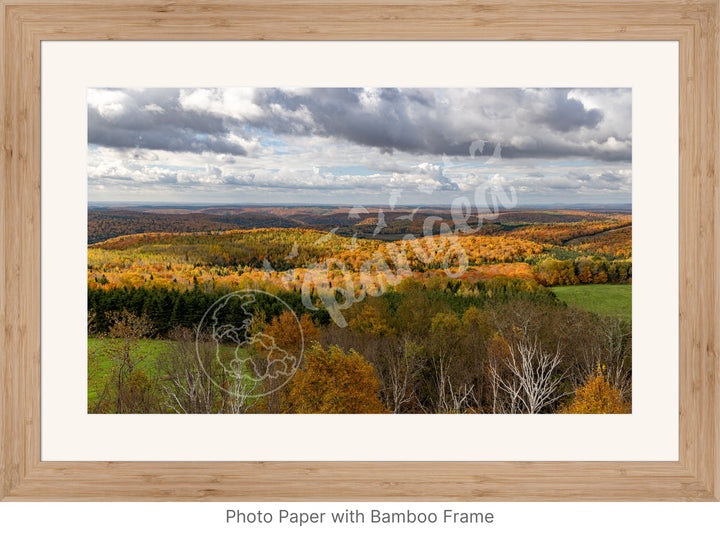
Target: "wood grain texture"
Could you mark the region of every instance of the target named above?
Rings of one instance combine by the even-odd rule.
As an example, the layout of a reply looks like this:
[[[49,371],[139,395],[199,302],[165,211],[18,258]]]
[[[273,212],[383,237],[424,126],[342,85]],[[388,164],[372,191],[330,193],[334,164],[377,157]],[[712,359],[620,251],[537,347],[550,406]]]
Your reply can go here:
[[[720,160],[718,1],[643,0],[622,2],[588,1],[489,1],[286,0],[267,4],[260,0],[175,2],[96,0],[0,0],[0,40],[2,44],[1,133],[0,302],[3,330],[0,336],[0,500],[507,500],[720,500],[720,378],[718,321],[720,317],[718,187]],[[73,40],[290,40],[374,39],[493,40],[678,40],[680,52],[680,461],[652,463],[511,462],[423,463],[271,463],[41,462],[40,452],[40,41]]]

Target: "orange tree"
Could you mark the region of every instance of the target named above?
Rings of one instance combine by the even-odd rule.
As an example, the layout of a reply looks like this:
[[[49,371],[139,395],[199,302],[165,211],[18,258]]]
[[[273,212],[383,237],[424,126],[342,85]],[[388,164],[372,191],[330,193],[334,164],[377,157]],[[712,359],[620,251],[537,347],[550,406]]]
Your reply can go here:
[[[299,317],[289,310],[285,310],[268,324],[260,318],[256,328],[251,329],[252,334],[260,333],[267,338],[276,346],[294,357],[295,365],[301,366],[303,359],[303,350],[319,338],[319,332],[308,314],[304,314]],[[273,361],[274,355],[268,354],[260,340],[254,350],[256,355],[252,363],[259,369],[257,373],[264,372],[270,374],[265,377],[263,390],[267,392],[266,396],[259,402],[261,411],[269,413],[283,412],[283,401],[286,397],[288,388],[284,383],[287,378],[282,372],[285,367],[284,361]]]
[[[292,354],[300,361],[303,346],[308,347],[311,343],[319,338],[319,332],[313,323],[309,314],[304,314],[297,316],[288,310],[284,311],[261,329],[266,336],[272,337],[276,345],[282,349]]]
[[[575,398],[568,406],[561,408],[560,412],[564,413],[579,414],[608,414],[631,413],[631,404],[623,400],[620,391],[611,386],[604,376],[601,369],[599,367],[595,374],[588,379],[583,386],[578,388],[575,392]]]
[[[290,382],[286,400],[288,413],[387,413],[379,397],[380,384],[371,365],[365,361],[363,357],[353,350],[346,353],[336,346],[323,349],[318,343],[306,350],[304,368],[298,370]]]

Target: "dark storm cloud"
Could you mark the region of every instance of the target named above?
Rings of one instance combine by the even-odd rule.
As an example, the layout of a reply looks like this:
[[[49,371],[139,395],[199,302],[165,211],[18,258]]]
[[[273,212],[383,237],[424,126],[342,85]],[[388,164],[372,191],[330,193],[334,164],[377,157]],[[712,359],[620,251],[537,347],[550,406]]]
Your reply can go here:
[[[582,102],[577,99],[569,97],[566,91],[555,91],[550,93],[550,98],[545,101],[540,103],[539,109],[535,115],[534,122],[544,124],[556,131],[565,132],[579,129],[584,127],[590,129],[595,128],[603,118],[603,113],[597,109],[586,109]]]
[[[324,137],[338,142],[376,149],[383,154],[402,152],[418,155],[469,156],[471,147],[480,149],[476,157],[557,159],[572,158],[629,162],[631,158],[630,89],[493,88],[389,88],[217,89],[104,90],[91,100],[88,112],[89,143],[116,148],[138,148],[241,156],[247,153],[242,139],[259,132],[275,136]]]
[[[382,88],[368,90],[357,88],[319,88],[299,92],[276,89],[260,89],[255,92],[254,103],[263,110],[272,110],[273,114],[266,114],[250,120],[253,125],[279,134],[327,136],[378,149],[385,153],[397,151],[421,154],[467,156],[472,142],[478,139],[493,141],[484,145],[482,155],[491,156],[497,143],[502,145],[502,158],[544,158],[585,157],[611,161],[630,160],[631,152],[629,121],[617,130],[611,125],[603,131],[597,130],[606,116],[601,109],[586,106],[567,89],[544,89],[540,90],[506,89],[446,90]],[[518,136],[522,138],[523,145],[513,142]]]
[[[569,158],[587,158],[604,161],[631,161],[631,146],[629,142],[618,147],[596,147],[570,143],[549,138],[537,140],[535,147],[517,147],[513,145],[501,146],[501,158],[513,159],[520,158],[556,159]],[[492,155],[492,146],[488,149],[487,143],[482,152],[483,157]]]
[[[197,153],[209,152],[236,155],[245,155],[246,151],[241,145],[229,139],[231,123],[228,119],[211,113],[183,109],[178,100],[179,89],[153,89],[149,90],[104,90],[100,97],[90,100],[88,111],[88,143],[115,148],[139,148],[153,150],[182,151]]]
[[[297,94],[275,89],[257,91],[254,102],[264,109],[287,110],[290,114],[276,114],[261,117],[254,122],[256,126],[284,134],[302,134],[334,137],[364,146],[377,148],[384,152],[403,151],[412,153],[447,154],[468,154],[470,140],[454,140],[452,129],[444,131],[439,120],[436,100],[433,93],[416,90],[401,90],[394,88],[378,88],[370,95],[360,88],[320,88]],[[307,110],[307,114],[293,114]]]

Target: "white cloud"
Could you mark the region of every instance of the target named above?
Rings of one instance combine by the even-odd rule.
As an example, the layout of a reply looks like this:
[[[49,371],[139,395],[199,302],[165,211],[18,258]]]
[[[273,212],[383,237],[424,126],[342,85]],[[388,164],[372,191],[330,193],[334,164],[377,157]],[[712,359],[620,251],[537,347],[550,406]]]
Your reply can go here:
[[[521,205],[560,196],[566,201],[629,201],[631,189],[631,92],[611,90],[480,90],[464,88],[403,90],[370,88],[354,91],[324,89],[260,90],[249,88],[88,91],[88,101],[100,133],[87,154],[90,192],[107,199],[154,193],[167,201],[211,199],[226,203],[245,201],[254,196],[269,196],[273,202],[360,202],[367,199],[387,203],[402,193],[402,202],[449,203],[457,195],[470,196],[480,186],[519,190]],[[486,140],[481,153],[471,155],[469,149],[474,140]]]
[[[117,119],[125,113],[129,100],[127,96],[123,91],[117,90],[88,89],[87,95],[88,105],[96,109],[101,116],[109,120]]]
[[[264,114],[262,109],[253,103],[254,90],[250,88],[223,88],[221,89],[203,89],[181,90],[178,100],[183,109],[199,112],[209,112],[221,116],[226,116],[241,120],[260,118]]]

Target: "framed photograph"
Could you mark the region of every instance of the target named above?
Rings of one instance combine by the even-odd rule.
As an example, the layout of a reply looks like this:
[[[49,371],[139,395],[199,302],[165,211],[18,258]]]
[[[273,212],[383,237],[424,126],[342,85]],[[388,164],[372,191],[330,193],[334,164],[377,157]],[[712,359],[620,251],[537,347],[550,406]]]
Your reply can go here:
[[[2,498],[20,500],[153,500],[169,493],[178,500],[718,500],[719,490],[717,283],[718,6],[714,1],[682,6],[661,2],[534,5],[521,2],[475,5],[342,3],[342,12],[308,2],[122,6],[79,1],[56,4],[15,2],[4,5],[3,308]]]

